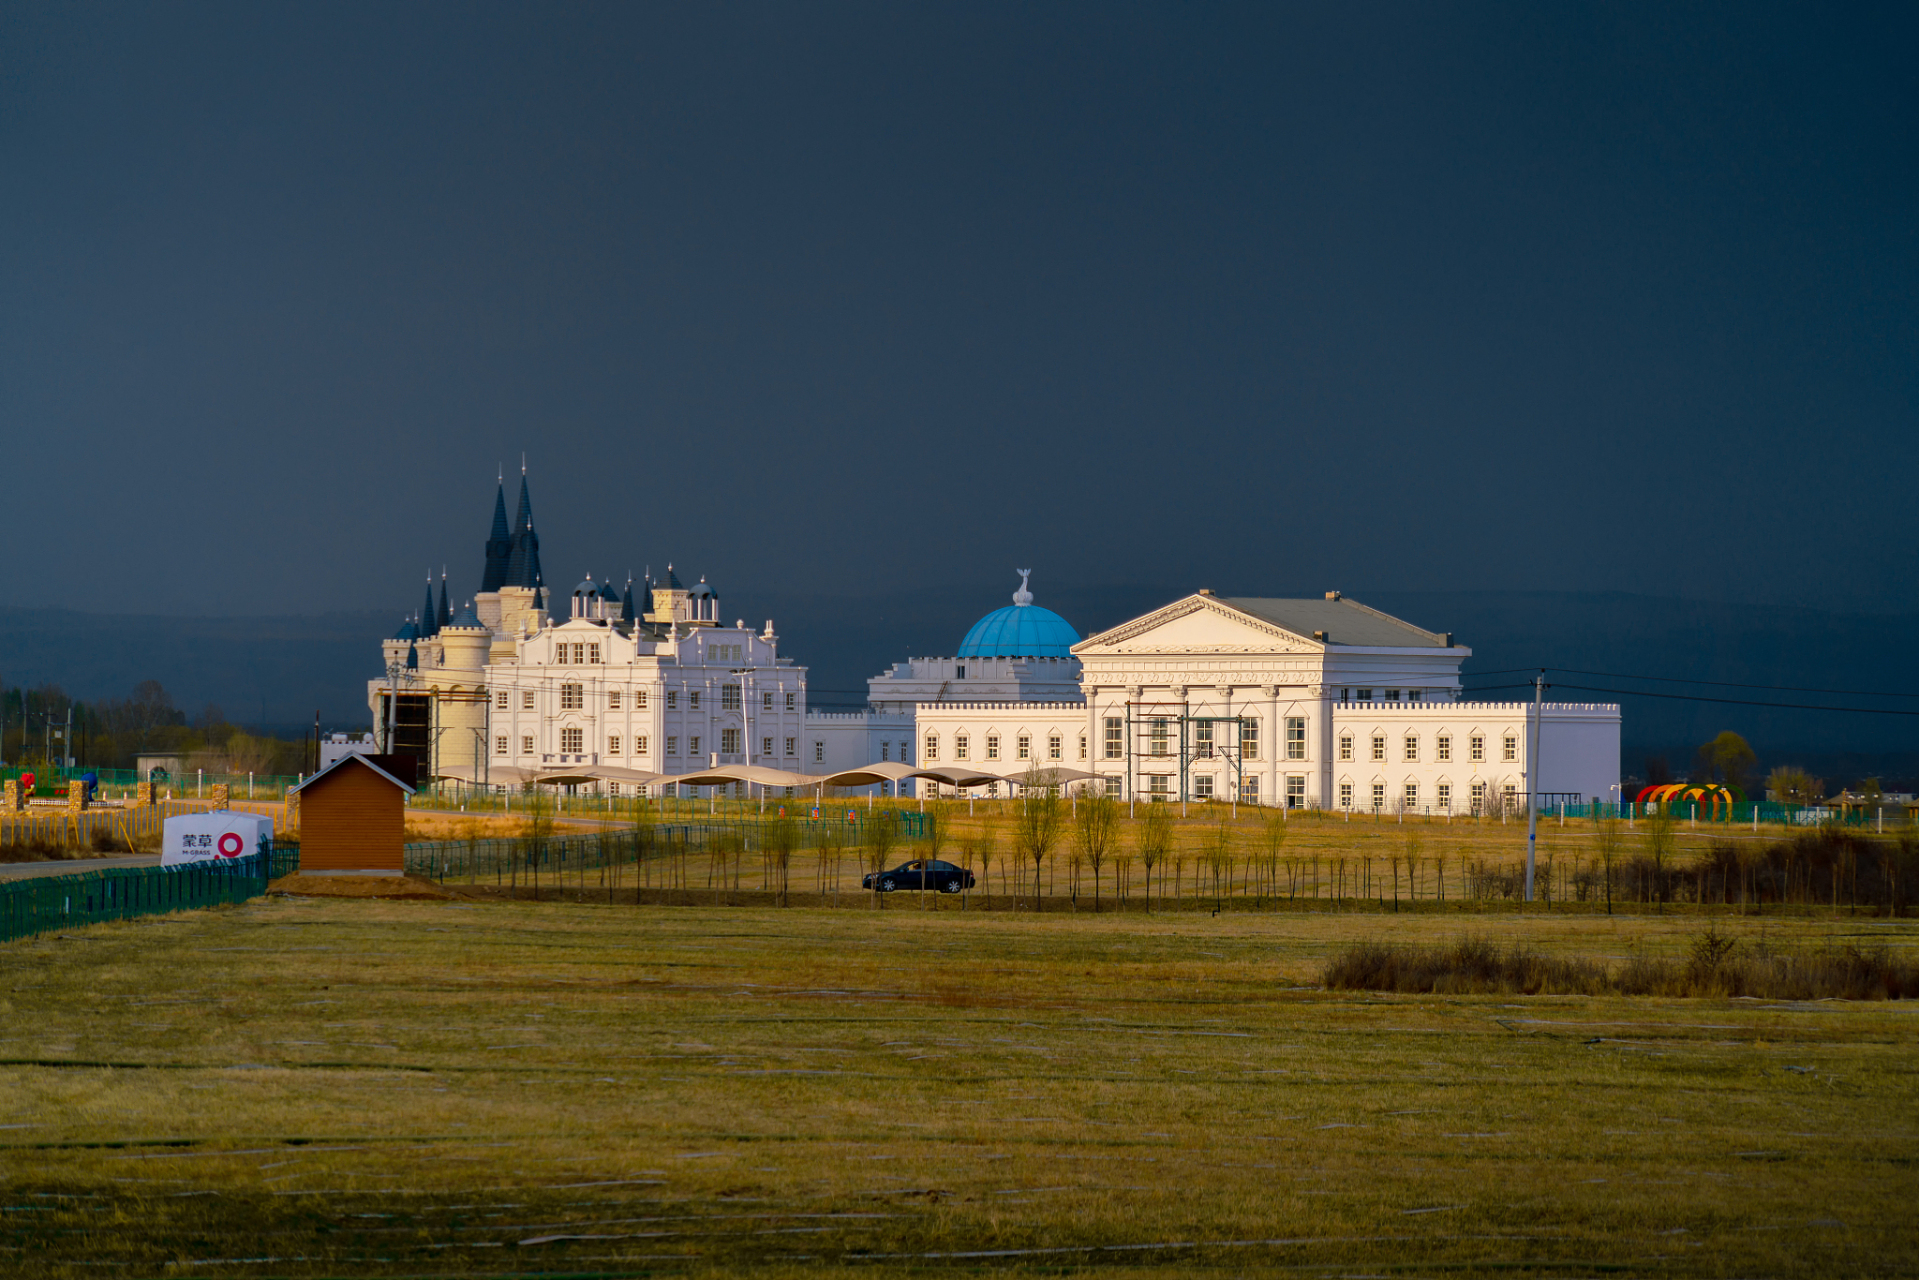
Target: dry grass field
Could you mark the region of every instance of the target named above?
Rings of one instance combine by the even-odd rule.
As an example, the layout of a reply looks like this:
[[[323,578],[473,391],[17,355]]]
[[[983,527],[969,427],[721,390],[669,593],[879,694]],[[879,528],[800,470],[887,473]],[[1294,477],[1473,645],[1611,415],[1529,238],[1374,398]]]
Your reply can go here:
[[[12,1276],[859,1274],[952,1271],[1377,1275],[1901,1275],[1919,1272],[1919,1025],[1914,1004],[1549,997],[1386,996],[1319,989],[1325,959],[1358,938],[1448,942],[1466,929],[1554,954],[1608,959],[1685,953],[1702,924],[1688,914],[1231,912],[1109,915],[747,908],[275,898],[237,907],[103,926],[0,948],[0,1272]],[[1843,915],[1718,922],[1782,945],[1854,942],[1913,948],[1912,924]]]

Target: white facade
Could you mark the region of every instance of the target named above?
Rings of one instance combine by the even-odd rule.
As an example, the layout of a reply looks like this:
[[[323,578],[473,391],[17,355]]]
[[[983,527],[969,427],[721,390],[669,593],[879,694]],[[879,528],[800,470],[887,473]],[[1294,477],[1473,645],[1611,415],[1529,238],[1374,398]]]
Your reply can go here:
[[[1330,593],[1324,601],[1226,600],[1202,592],[1084,641],[1073,650],[1082,661],[1088,732],[1096,745],[1093,769],[1111,794],[1128,798],[1227,799],[1292,807],[1469,813],[1475,796],[1524,797],[1531,753],[1530,706],[1458,702],[1458,667],[1471,652],[1444,633],[1427,632]],[[1552,795],[1607,798],[1618,781],[1620,715],[1618,706],[1547,704],[1541,719],[1542,803]]]

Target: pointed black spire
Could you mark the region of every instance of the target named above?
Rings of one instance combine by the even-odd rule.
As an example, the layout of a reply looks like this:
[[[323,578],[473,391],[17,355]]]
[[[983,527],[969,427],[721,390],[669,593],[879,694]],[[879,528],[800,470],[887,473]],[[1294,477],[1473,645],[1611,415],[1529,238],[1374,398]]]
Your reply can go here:
[[[512,536],[508,525],[502,479],[496,492],[496,502],[491,531],[486,546],[486,556],[481,588],[481,592],[495,592],[506,583],[509,563],[512,551]]]
[[[435,628],[436,632],[450,623],[452,619],[448,594],[447,574],[443,565],[440,589],[440,599],[437,620]]]
[[[429,571],[425,593],[425,605],[420,617],[419,629],[422,637],[430,637],[438,632],[438,610],[435,604],[432,579]]]
[[[543,575],[540,563],[538,538],[533,527],[529,487],[523,473],[517,514],[512,534],[511,549],[505,576],[505,585],[525,588],[536,589],[544,585]]]
[[[636,620],[635,603],[635,598],[632,579],[629,577],[623,599],[621,613],[621,621],[631,623]]]

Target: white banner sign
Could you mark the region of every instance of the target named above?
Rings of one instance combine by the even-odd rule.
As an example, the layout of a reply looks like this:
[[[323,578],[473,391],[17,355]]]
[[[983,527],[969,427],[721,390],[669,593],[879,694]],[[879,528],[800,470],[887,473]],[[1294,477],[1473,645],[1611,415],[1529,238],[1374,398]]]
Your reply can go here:
[[[271,840],[273,833],[272,818],[261,815],[227,810],[210,811],[165,818],[162,851],[162,866],[168,866],[207,862],[231,861],[258,853],[263,843]]]

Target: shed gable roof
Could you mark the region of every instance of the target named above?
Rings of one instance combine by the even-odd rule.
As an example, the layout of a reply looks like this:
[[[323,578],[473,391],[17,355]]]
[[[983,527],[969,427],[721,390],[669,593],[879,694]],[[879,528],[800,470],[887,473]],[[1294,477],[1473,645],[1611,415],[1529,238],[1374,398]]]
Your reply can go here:
[[[347,765],[357,763],[410,795],[417,789],[395,777],[380,766],[362,755],[349,753],[288,789],[289,794],[299,792]]]

